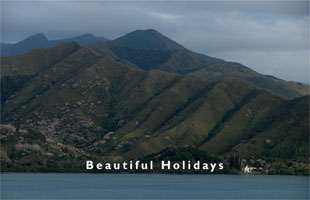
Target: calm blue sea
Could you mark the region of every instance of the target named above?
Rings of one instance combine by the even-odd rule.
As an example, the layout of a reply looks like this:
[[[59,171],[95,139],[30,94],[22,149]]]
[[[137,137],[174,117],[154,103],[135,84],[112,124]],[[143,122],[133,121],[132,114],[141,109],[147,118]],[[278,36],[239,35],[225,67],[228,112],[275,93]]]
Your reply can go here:
[[[285,176],[242,175],[171,175],[149,174],[42,174],[39,173],[35,174],[1,174],[1,199],[309,199],[309,177]]]

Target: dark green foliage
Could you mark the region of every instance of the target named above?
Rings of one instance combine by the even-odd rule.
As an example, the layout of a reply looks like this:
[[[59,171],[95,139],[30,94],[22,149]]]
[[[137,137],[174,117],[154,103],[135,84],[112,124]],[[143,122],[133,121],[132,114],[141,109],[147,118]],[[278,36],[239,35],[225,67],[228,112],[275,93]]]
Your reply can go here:
[[[133,49],[120,46],[116,45],[111,45],[111,49],[116,56],[117,54],[119,58],[125,60],[129,61],[139,67],[145,70],[149,70],[158,68],[158,67],[169,59],[169,58],[173,53],[173,51],[167,51],[169,50],[163,51],[156,50],[138,49]]]
[[[241,159],[239,153],[234,153],[234,154],[230,156],[229,160],[230,168],[235,168],[233,169],[241,170]]]
[[[24,85],[24,84],[32,78],[32,75],[17,75],[15,76],[7,76],[1,77],[1,104],[2,104],[11,96],[17,93]]]
[[[224,169],[220,170],[216,169],[211,173],[219,174],[236,174],[239,172],[235,169],[227,167],[228,165],[221,159],[218,156],[209,154],[207,151],[191,147],[169,147],[157,153],[151,154],[139,159],[142,163],[143,162],[149,163],[147,162],[153,161],[155,165],[155,172],[175,173],[188,174],[192,173],[201,174],[209,174],[211,170],[204,170],[200,169],[200,170],[191,169],[171,170],[161,170],[161,161],[171,161],[171,163],[182,163],[184,160],[187,164],[189,160],[192,164],[198,161],[201,163],[217,163],[215,164],[223,163]],[[138,172],[143,172],[142,170]],[[240,171],[240,166],[239,169]]]
[[[169,160],[173,162],[188,161],[193,161],[210,162],[214,163],[222,161],[215,155],[210,155],[207,151],[198,149],[197,148],[187,147],[174,147],[176,148],[170,147],[172,148],[167,148],[157,153],[152,154],[148,155],[141,159],[142,161],[146,161],[147,162],[151,160],[158,161],[165,160]]]

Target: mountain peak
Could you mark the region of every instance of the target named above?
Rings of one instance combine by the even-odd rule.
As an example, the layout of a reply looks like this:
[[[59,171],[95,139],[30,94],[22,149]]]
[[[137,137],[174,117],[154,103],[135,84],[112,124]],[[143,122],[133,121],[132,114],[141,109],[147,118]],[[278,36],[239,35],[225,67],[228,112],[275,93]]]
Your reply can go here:
[[[174,41],[163,35],[159,32],[153,29],[148,29],[144,30],[137,30],[129,33],[117,39],[114,41],[124,46],[135,49],[146,49],[165,50],[184,49],[184,47]]]
[[[90,33],[86,33],[84,34],[83,34],[79,36],[73,37],[74,38],[95,38],[97,37]]]
[[[86,33],[81,36],[94,36],[95,37],[93,34],[89,33]]]
[[[38,33],[30,36],[24,40],[19,43],[24,42],[22,43],[29,42],[47,42],[48,40],[44,34],[42,33]]]
[[[33,37],[41,37],[41,38],[44,38],[47,39],[44,33],[36,33],[36,34],[32,35]],[[30,37],[31,37],[31,36]]]
[[[137,30],[130,32],[133,33],[138,32],[152,34],[160,34],[157,30],[153,29],[137,29]]]
[[[63,42],[67,41],[68,42],[75,41],[79,43],[81,45],[88,45],[92,43],[99,42],[103,42],[107,41],[107,39],[103,37],[98,37],[92,34],[88,33],[85,34],[71,38],[68,38],[56,41],[59,43],[59,41]]]

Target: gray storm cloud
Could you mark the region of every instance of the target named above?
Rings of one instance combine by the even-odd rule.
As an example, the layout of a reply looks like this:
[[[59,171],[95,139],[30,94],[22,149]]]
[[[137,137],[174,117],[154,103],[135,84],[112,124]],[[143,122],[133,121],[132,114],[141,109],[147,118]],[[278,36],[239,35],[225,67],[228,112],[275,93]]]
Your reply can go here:
[[[118,1],[114,2],[110,1],[71,1],[67,2],[57,1],[1,1],[1,42],[16,42],[36,33],[45,33],[49,39],[56,39],[89,33],[113,39],[134,30],[153,28],[190,49],[201,53],[231,61],[240,62],[261,73],[273,75],[284,79],[309,83],[309,1],[265,1],[261,2],[257,1],[244,2],[240,1],[217,2],[213,1],[199,1],[195,2],[185,1]]]

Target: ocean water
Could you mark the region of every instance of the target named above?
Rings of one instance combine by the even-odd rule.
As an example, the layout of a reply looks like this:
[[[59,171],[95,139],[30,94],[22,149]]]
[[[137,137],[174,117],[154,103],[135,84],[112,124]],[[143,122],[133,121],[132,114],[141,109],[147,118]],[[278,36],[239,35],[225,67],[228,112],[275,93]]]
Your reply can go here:
[[[46,174],[38,173],[16,174],[1,174],[1,199],[309,199],[309,177],[285,176],[243,175],[173,175],[151,174],[57,174],[51,173]]]

